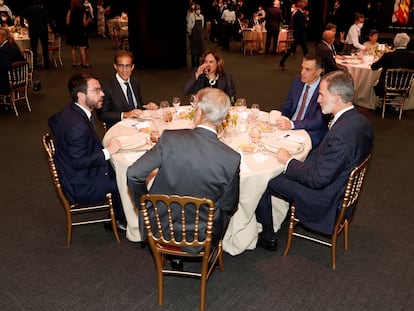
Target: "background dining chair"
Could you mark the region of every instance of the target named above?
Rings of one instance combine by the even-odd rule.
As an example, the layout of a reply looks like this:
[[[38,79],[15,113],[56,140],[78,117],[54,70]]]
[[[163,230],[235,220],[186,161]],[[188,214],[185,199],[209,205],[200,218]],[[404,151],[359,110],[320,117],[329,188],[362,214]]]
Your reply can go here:
[[[34,70],[33,63],[33,52],[29,49],[25,49],[21,50],[21,53],[25,59],[28,64],[28,86],[33,88],[33,68]]]
[[[146,239],[152,252],[156,268],[158,287],[158,302],[161,306],[163,302],[163,282],[164,274],[200,278],[200,310],[204,310],[206,290],[206,283],[217,262],[221,270],[224,271],[222,255],[222,241],[220,240],[217,246],[212,247],[212,238],[214,215],[214,204],[210,199],[185,196],[153,194],[146,194],[141,197],[140,204],[147,236]],[[175,256],[197,258],[201,259],[201,269],[198,271],[183,271],[171,270],[166,268],[166,255]],[[179,218],[178,222],[174,223],[174,218]]]
[[[284,52],[286,53],[290,48],[294,41],[293,34],[293,30],[286,30],[286,34],[284,39],[279,41],[278,43],[277,50],[278,53]]]
[[[62,35],[51,32],[49,34],[48,49],[49,59],[51,63],[52,61],[56,68],[58,68],[58,63],[61,68],[63,64],[61,56],[61,36]]]
[[[25,61],[20,61],[12,64],[12,68],[8,72],[10,90],[9,94],[2,94],[0,103],[5,105],[12,106],[17,117],[19,115],[17,109],[16,104],[18,101],[25,100],[28,110],[31,111],[31,109],[28,97],[28,70],[29,64]]]
[[[250,29],[244,29],[242,33],[243,47],[243,54],[246,54],[246,50],[250,50],[250,55],[252,55],[254,50],[258,51],[258,34]]]
[[[407,98],[411,88],[413,82],[414,74],[414,70],[399,68],[397,69],[387,69],[386,73],[384,89],[384,96],[382,99],[382,118],[384,118],[386,105],[399,106],[399,119],[401,120],[403,110],[406,98]]]
[[[112,197],[110,193],[107,194],[105,200],[101,204],[93,205],[83,205],[69,202],[66,196],[58,174],[54,159],[56,151],[53,138],[51,134],[45,133],[42,138],[43,146],[46,152],[48,162],[53,184],[59,199],[65,211],[67,223],[67,247],[70,247],[72,235],[72,227],[74,226],[98,223],[107,222],[111,222],[113,233],[118,243],[120,242],[115,219],[112,201]]]
[[[371,154],[356,167],[352,171],[349,176],[345,190],[341,208],[337,215],[333,234],[331,235],[329,240],[318,238],[316,234],[309,234],[295,231],[295,226],[301,222],[295,215],[295,205],[291,203],[291,209],[287,242],[283,256],[287,256],[288,253],[291,247],[293,236],[306,239],[329,247],[331,248],[332,269],[336,270],[336,249],[338,237],[343,230],[344,232],[344,249],[348,251],[349,243],[349,226],[352,220],[353,215],[356,208],[360,192],[371,155]]]

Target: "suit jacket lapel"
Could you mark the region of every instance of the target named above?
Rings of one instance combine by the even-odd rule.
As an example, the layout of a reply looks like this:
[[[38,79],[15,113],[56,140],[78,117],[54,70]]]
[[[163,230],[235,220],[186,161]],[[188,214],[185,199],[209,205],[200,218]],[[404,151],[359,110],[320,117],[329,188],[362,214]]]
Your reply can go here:
[[[115,77],[113,80],[113,86],[115,95],[113,99],[114,100],[120,101],[126,110],[127,111],[131,110],[130,109],[127,99],[119,83]]]

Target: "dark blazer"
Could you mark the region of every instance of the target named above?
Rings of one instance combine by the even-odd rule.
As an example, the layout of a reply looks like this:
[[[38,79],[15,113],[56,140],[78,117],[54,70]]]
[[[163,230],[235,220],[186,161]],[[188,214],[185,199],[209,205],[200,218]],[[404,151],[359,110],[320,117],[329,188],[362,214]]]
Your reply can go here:
[[[299,121],[293,121],[295,129],[305,129],[311,137],[312,143],[313,148],[317,146],[327,131],[327,123],[325,118],[322,113],[319,105],[317,101],[319,89],[319,84],[313,94],[306,111],[303,120]],[[287,117],[287,118],[291,119],[295,113],[299,104],[299,101],[304,85],[303,81],[302,83],[299,77],[292,84],[289,91],[288,96],[283,105],[281,109],[282,115]]]
[[[11,43],[7,40],[0,48],[0,94],[5,95],[9,94],[10,88],[8,76],[8,72],[11,68],[13,63],[16,62],[25,60],[19,48],[15,43]]]
[[[375,93],[379,96],[383,96],[384,94],[385,78],[387,69],[399,68],[414,69],[414,52],[404,49],[397,49],[393,52],[383,54],[381,58],[371,65],[371,70],[376,70],[382,68],[381,74],[378,83],[374,87]]]
[[[98,117],[101,121],[106,123],[108,128],[109,128],[121,120],[121,113],[124,112],[130,111],[131,109],[119,83],[115,76],[111,80],[107,81],[103,86],[105,95],[103,105],[101,110],[97,111]],[[139,83],[136,78],[130,77],[130,83],[131,87],[137,101],[137,109],[143,109],[143,104],[140,91],[140,87]]]
[[[224,234],[231,216],[238,204],[239,198],[239,175],[240,155],[218,139],[216,134],[204,128],[196,128],[192,130],[181,130],[165,131],[156,145],[128,168],[127,175],[129,187],[135,198],[136,206],[139,206],[140,196],[148,192],[146,185],[146,178],[154,169],[160,168],[149,191],[149,193],[186,195],[210,198],[215,204],[215,212],[213,236],[213,241],[218,241]]]
[[[281,20],[282,22],[282,12],[280,8],[275,7],[271,6],[273,7],[268,8],[266,12],[265,18],[266,22],[265,27],[267,31],[279,31]]]
[[[294,13],[292,17],[293,21],[293,36],[296,41],[298,41],[305,40],[306,32],[306,18],[303,11],[299,9],[297,9],[295,13]]]
[[[185,83],[184,88],[184,93],[188,95],[192,94],[196,94],[199,90],[210,86],[208,79],[206,75],[202,74],[196,79],[194,74],[192,74],[191,78]],[[216,83],[213,87],[217,88],[223,91],[231,98],[236,99],[236,91],[234,83],[231,74],[225,72],[224,76],[220,76]]]
[[[292,159],[289,164],[285,174],[280,175],[274,179],[274,183],[280,191],[281,196],[295,202],[297,216],[306,227],[328,234],[332,233],[337,212],[341,205],[347,180],[352,169],[362,162],[372,150],[373,142],[373,130],[368,120],[354,109],[344,113],[335,123],[325,136],[317,148],[312,150],[304,162]]]
[[[328,45],[328,44],[323,41],[322,41],[316,46],[315,50],[315,54],[321,58],[322,63],[324,70],[324,74],[341,69],[337,64],[332,50]]]
[[[114,172],[109,162],[105,158],[101,141],[97,135],[93,126],[84,111],[73,103],[64,107],[61,111],[54,115],[49,120],[49,126],[54,136],[56,151],[55,162],[68,200],[72,203],[94,204],[104,201],[106,193],[118,191],[117,190]]]

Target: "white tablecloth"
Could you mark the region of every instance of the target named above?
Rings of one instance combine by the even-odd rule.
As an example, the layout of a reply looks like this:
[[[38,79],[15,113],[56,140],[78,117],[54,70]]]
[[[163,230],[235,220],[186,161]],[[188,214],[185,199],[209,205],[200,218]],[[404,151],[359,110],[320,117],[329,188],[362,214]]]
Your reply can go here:
[[[255,210],[262,193],[265,191],[268,181],[282,172],[284,167],[277,160],[271,152],[263,153],[243,154],[242,158],[240,182],[240,197],[237,211],[232,217],[223,241],[223,246],[224,250],[232,255],[237,255],[248,249],[254,249],[256,245],[258,234],[261,229],[255,218]],[[138,210],[134,205],[132,196],[129,193],[126,180],[126,171],[128,167],[146,151],[132,151],[130,152],[121,152],[114,155],[111,160],[114,166],[116,173],[117,182],[123,205],[128,224],[127,231],[127,238],[131,241],[141,241],[140,231],[138,225]],[[275,139],[286,133],[293,133],[298,136],[303,137],[304,143],[304,150],[293,157],[303,160],[311,149],[311,140],[305,130],[285,131],[275,130],[274,132],[266,133],[262,133],[262,139]],[[137,133],[137,129],[131,125],[137,121],[126,120],[118,123],[108,130],[103,140],[104,147],[110,139],[117,136],[132,135]],[[248,132],[235,135],[226,142],[233,148],[237,150],[240,145],[249,142]],[[288,209],[288,205],[283,202],[277,209],[274,205],[274,212],[275,224],[280,224],[285,217]],[[172,129],[190,127],[192,123],[184,119],[171,122],[168,128]]]
[[[337,63],[342,65],[346,67],[354,80],[355,95],[354,98],[354,104],[363,107],[370,109],[376,109],[378,98],[375,94],[373,87],[377,82],[381,72],[381,69],[375,71],[371,70],[370,63],[362,62],[364,63],[352,63],[356,60],[347,59],[342,61],[337,59]],[[411,88],[409,96],[406,100],[404,107],[404,110],[410,110],[414,109],[414,88]]]

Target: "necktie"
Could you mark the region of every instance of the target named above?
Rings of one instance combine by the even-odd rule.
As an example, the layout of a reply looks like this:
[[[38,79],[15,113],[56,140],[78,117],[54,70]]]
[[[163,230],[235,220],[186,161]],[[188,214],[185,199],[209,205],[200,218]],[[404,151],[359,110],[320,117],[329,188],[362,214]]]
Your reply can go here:
[[[130,107],[130,109],[135,109],[134,101],[133,100],[132,91],[128,82],[123,83],[126,85],[127,97],[128,103]]]
[[[303,96],[300,108],[295,120],[296,121],[300,121],[302,119],[304,112],[306,104],[308,93],[308,91],[310,87],[309,85],[306,85],[306,88],[304,93]]]
[[[333,56],[336,56],[336,51],[334,45],[331,45],[331,49],[333,53]]]

